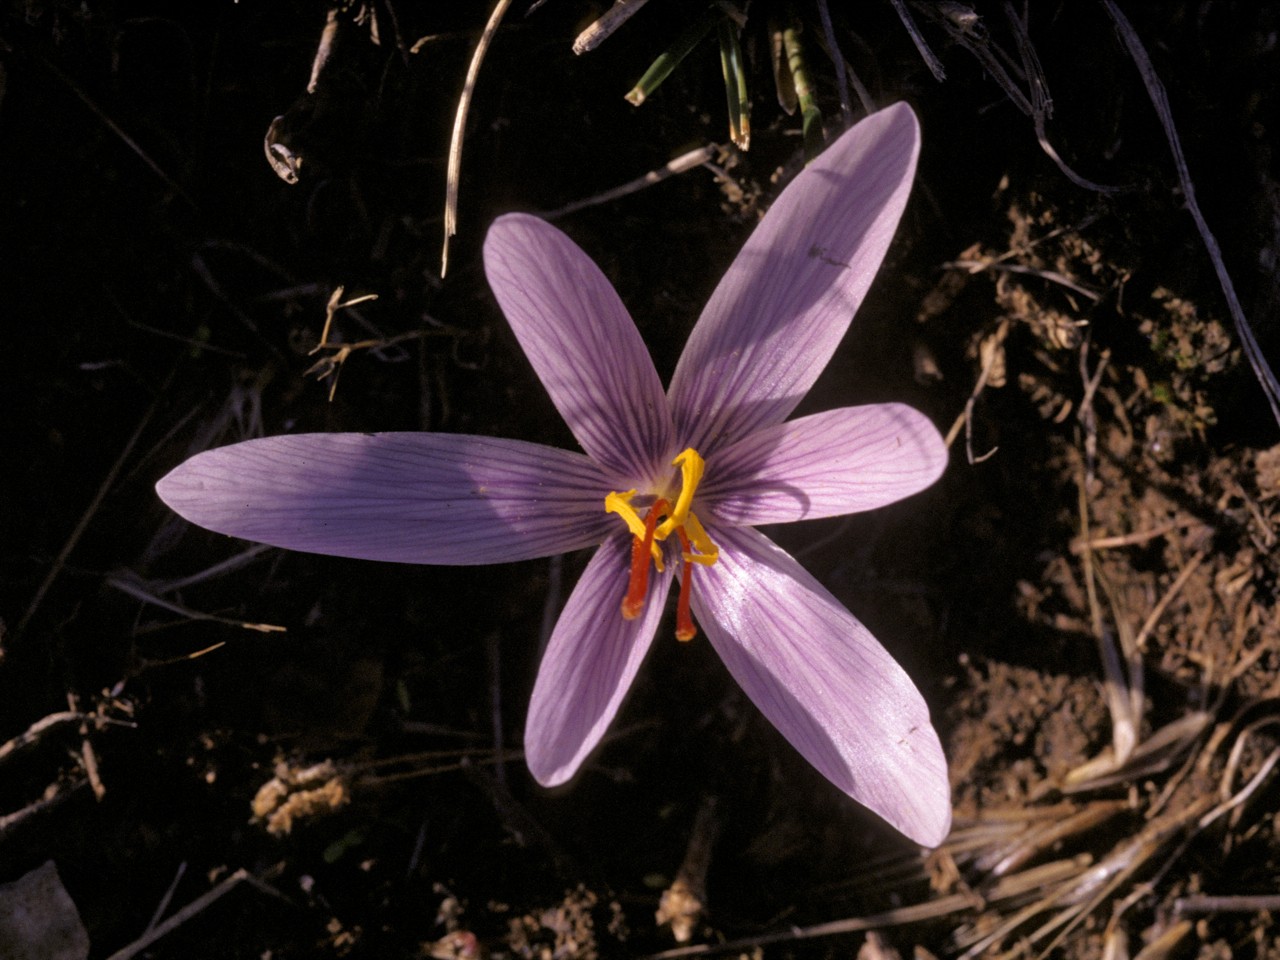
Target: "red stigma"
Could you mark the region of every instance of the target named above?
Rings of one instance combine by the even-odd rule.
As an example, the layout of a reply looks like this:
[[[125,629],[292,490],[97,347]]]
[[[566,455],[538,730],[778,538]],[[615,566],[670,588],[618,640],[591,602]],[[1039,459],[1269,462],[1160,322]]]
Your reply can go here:
[[[653,503],[645,517],[645,537],[633,537],[630,576],[628,590],[621,604],[621,611],[623,618],[628,620],[635,619],[642,611],[648,590],[649,569],[656,526],[669,507],[668,501],[660,498]]]
[[[676,638],[680,641],[691,641],[698,633],[692,618],[690,608],[691,591],[690,587],[692,562],[688,558],[691,551],[691,545],[688,537],[681,527],[677,530],[682,550],[682,564],[680,586],[676,612]]]

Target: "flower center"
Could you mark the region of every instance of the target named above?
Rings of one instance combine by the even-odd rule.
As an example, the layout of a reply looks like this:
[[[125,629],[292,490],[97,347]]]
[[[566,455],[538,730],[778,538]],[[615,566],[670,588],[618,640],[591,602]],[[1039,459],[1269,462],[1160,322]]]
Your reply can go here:
[[[620,516],[633,535],[629,584],[621,604],[622,617],[629,620],[641,614],[647,594],[650,562],[661,572],[664,568],[660,543],[675,533],[680,540],[682,565],[677,610],[676,638],[682,641],[689,641],[698,633],[690,612],[691,574],[693,564],[712,565],[717,561],[719,551],[691,509],[695,492],[705,471],[705,461],[694,449],[688,448],[675,458],[672,465],[681,468],[681,487],[673,505],[668,498],[658,495],[649,506],[643,518],[631,504],[638,491],[612,492],[605,498],[605,511]]]

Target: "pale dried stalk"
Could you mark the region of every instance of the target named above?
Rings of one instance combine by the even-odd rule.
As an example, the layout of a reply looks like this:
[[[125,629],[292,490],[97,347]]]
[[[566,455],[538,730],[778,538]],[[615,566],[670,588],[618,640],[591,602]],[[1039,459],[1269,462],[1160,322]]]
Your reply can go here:
[[[201,612],[157,596],[147,583],[136,579],[136,575],[130,572],[120,576],[110,577],[105,581],[107,585],[127,595],[192,620],[215,622],[261,633],[282,633],[287,631],[283,626],[245,621]],[[222,646],[221,642],[213,646]]]
[[[666,164],[622,185],[584,199],[573,202],[556,210],[542,214],[546,219],[553,220],[577,211],[612,201],[655,185],[672,176],[686,172],[708,163],[723,149],[718,144],[708,144],[675,158]]]
[[[647,0],[617,0],[612,7],[580,33],[574,42],[572,47],[574,54],[579,55],[593,50],[643,7]]]
[[[457,234],[457,213],[463,136],[467,117],[480,67],[498,27],[512,0],[498,0],[488,21],[475,50],[465,79],[452,131],[448,161],[441,270],[441,278],[447,274],[449,246],[451,238]]]

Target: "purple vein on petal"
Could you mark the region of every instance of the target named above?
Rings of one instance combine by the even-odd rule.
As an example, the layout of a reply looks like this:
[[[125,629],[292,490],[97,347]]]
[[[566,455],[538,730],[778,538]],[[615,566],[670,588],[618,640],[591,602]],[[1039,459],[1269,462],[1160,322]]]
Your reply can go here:
[[[672,423],[662,386],[643,340],[612,285],[596,265],[570,238],[548,223],[530,215],[512,214],[501,217],[489,229],[484,246],[485,270],[492,289],[526,355],[583,450],[606,467],[638,484],[655,481],[654,470],[671,453]]]
[[[919,146],[919,130],[913,111],[902,103],[867,117],[844,134],[785,189],[723,277],[693,331],[668,389],[679,437],[705,455],[762,427],[783,421],[807,391],[831,357],[878,270],[908,198]]]
[[[490,564],[552,555],[599,543],[616,529],[617,521],[603,512],[603,500],[610,487],[598,465],[584,455],[521,441],[463,435],[421,433],[347,434],[294,435],[257,439],[201,453],[176,468],[156,485],[160,498],[187,520],[217,532],[295,550],[356,558],[427,564]]]
[[[720,561],[702,571],[693,598],[695,615],[734,678],[761,711],[808,761],[832,782],[910,838],[928,846],[937,846],[949,830],[951,812],[946,762],[923,699],[908,676],[861,623],[791,557],[752,528],[715,528],[709,531],[721,548]]]
[[[530,705],[525,734],[526,759],[532,775],[545,786],[555,786],[569,779],[605,733],[632,683],[657,629],[671,582],[673,564],[662,574],[652,571],[646,603],[639,617],[629,621],[622,618],[619,606],[627,588],[632,538],[623,532],[606,540],[590,561],[559,618],[541,662]]]
[[[947,455],[944,441],[928,417],[907,406],[889,403],[837,409],[764,428],[719,451],[708,461],[707,478],[698,491],[698,507],[721,524],[758,525],[847,514],[881,507],[909,496],[931,485],[945,469]]]

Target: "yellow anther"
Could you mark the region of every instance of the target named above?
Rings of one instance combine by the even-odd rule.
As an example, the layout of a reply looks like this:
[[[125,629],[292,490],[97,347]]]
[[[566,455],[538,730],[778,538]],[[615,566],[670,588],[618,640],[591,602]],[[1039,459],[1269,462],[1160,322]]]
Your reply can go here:
[[[709,566],[717,562],[718,556],[718,548],[708,535],[695,514],[689,512],[684,525],[685,532],[692,546],[698,550],[697,554],[689,552],[682,553],[682,557],[691,562]]]
[[[606,497],[604,503],[606,513],[616,513],[626,524],[634,537],[643,539],[645,535],[645,523],[630,504],[631,499],[636,495],[637,491],[633,489],[622,493],[610,492]]]
[[[615,513],[624,521],[635,538],[642,540],[646,537],[645,522],[631,505],[631,501],[638,491],[633,489],[622,493],[610,492],[604,500],[606,513]],[[655,540],[651,548],[651,554],[658,572],[665,570],[660,547],[656,541],[658,539],[655,532]]]
[[[682,476],[681,490],[670,515],[657,529],[655,538],[661,540],[666,539],[675,528],[683,527],[688,521],[694,495],[705,470],[705,460],[692,448],[687,448],[673,460],[672,465],[680,468]]]
[[[681,561],[676,635],[679,640],[689,640],[697,634],[690,610],[692,565],[710,566],[718,562],[719,550],[692,509],[696,492],[705,472],[705,461],[694,449],[688,448],[679,454],[671,463],[681,471],[681,486],[672,506],[669,491],[659,490],[645,496],[650,502],[643,517],[631,503],[638,491],[610,492],[604,500],[605,512],[616,514],[626,525],[633,538],[628,588],[621,605],[621,615],[628,620],[635,619],[643,609],[649,586],[649,568],[645,557],[646,547],[657,570],[661,572],[664,567],[660,542],[675,534],[679,540]]]

